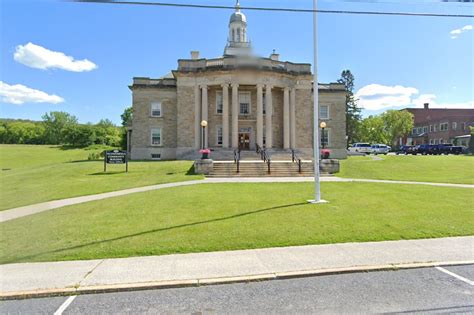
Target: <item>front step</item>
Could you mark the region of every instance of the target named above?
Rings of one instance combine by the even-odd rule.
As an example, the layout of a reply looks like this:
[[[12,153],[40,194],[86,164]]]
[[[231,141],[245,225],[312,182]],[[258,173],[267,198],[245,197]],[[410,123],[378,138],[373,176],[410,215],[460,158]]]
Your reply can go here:
[[[209,176],[210,177],[284,177],[305,177],[314,175],[313,162],[306,162],[302,163],[301,172],[298,172],[298,166],[296,163],[284,161],[276,161],[271,163],[270,173],[268,173],[268,165],[262,161],[251,162],[247,161],[241,162],[240,165],[239,173],[237,173],[237,167],[236,163],[230,163],[226,162],[222,163],[216,162],[213,165],[213,170]]]

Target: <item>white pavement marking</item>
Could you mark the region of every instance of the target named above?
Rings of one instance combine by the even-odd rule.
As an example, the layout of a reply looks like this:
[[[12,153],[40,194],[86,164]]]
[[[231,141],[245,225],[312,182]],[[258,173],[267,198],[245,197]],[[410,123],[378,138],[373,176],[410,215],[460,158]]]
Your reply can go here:
[[[55,315],[61,315],[72,302],[77,296],[70,296],[58,309],[54,314]]]
[[[471,285],[472,286],[474,286],[474,281],[472,281],[468,279],[458,275],[448,270],[441,267],[434,267],[440,271],[452,276],[458,279]]]

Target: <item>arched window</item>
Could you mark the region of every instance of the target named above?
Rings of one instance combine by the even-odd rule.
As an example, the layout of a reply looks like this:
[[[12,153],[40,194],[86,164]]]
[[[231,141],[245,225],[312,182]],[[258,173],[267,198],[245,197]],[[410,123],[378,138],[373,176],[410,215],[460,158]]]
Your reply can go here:
[[[241,42],[241,29],[239,28],[237,28],[237,42]]]

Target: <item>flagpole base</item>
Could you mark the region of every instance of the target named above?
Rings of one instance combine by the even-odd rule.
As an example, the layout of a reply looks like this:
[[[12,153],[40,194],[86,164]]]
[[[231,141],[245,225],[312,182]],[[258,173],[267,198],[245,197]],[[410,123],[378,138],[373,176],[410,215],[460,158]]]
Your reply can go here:
[[[320,201],[312,200],[307,200],[308,203],[315,204],[322,204],[329,203],[328,201],[324,200],[318,200]]]

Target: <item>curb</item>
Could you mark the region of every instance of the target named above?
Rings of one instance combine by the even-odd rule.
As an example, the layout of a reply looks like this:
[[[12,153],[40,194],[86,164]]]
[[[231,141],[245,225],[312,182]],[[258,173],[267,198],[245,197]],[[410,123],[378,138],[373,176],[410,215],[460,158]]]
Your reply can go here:
[[[448,262],[422,262],[365,266],[347,267],[298,271],[241,276],[195,279],[134,283],[104,285],[61,288],[11,292],[0,292],[0,301],[11,300],[65,296],[88,294],[111,293],[133,291],[178,288],[193,287],[212,285],[256,282],[260,281],[279,280],[330,275],[341,274],[370,272],[383,271],[392,271],[443,266],[450,266],[474,264],[474,261],[452,261]]]

